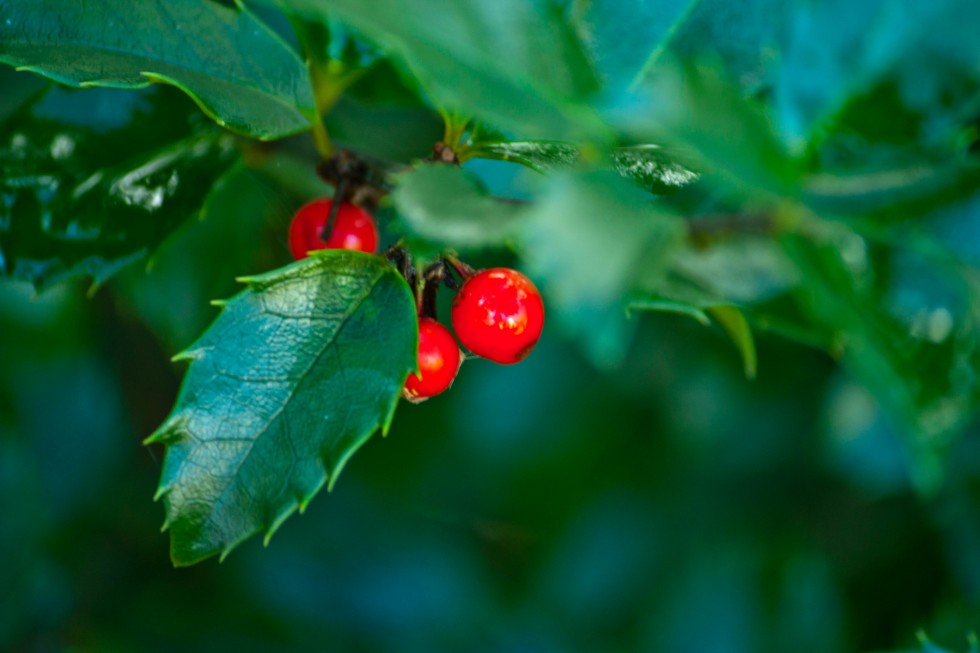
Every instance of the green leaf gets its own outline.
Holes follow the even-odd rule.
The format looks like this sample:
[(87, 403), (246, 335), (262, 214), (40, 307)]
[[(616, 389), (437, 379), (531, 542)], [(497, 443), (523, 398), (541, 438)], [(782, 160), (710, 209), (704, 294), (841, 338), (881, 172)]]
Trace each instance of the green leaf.
[(584, 4), (584, 10), (576, 17), (581, 29), (588, 35), (585, 41), (595, 60), (607, 93), (625, 93), (658, 58), (669, 45), (673, 37), (699, 5), (702, 0), (662, 0), (654, 3), (637, 0), (593, 0)]
[(666, 312), (689, 316), (705, 326), (709, 326), (712, 320), (722, 327), (737, 349), (742, 359), (744, 373), (747, 379), (755, 379), (757, 368), (757, 356), (752, 331), (741, 308), (712, 297), (693, 287), (674, 283), (661, 283), (657, 289), (665, 294), (653, 294), (646, 292), (630, 298), (629, 311)]
[(503, 245), (512, 240), (515, 223), (521, 208), (518, 204), (492, 198), (476, 179), (459, 168), (443, 165), (424, 165), (419, 168), (397, 176), (392, 198), (403, 225), (411, 235), (439, 245), (463, 251)]
[(659, 312), (673, 313), (690, 317), (704, 326), (709, 326), (711, 321), (706, 311), (702, 307), (682, 301), (665, 297), (653, 296), (631, 299), (628, 308), (630, 312), (638, 311)]
[[(955, 63), (963, 57), (975, 62), (977, 54), (975, 40), (961, 31), (980, 17), (975, 3), (965, 0), (938, 0), (926, 3), (910, 3), (900, 9), (887, 0), (869, 0), (858, 5), (841, 0), (817, 3), (793, 3), (791, 30), (778, 72), (774, 97), (782, 129), (793, 141), (802, 142), (820, 136), (818, 128), (832, 118), (852, 96), (863, 93), (880, 79), (900, 73), (904, 97), (938, 106), (949, 102), (948, 87), (930, 77), (946, 76), (958, 67)], [(923, 61), (929, 71), (944, 70), (938, 74), (924, 74)]]
[(148, 441), (168, 445), (158, 493), (165, 501), (173, 562), (185, 566), (215, 554), (227, 555), (238, 543), (264, 530), (267, 539), (292, 512), (303, 509), (324, 484), (332, 486), (348, 459), (377, 429), (388, 430), (404, 380), (416, 364), (417, 333), (414, 302), (406, 283), (383, 258), (345, 250), (328, 250), (279, 270), (246, 279), (249, 288), (225, 303), (221, 315), (195, 345), (176, 358), (191, 362), (173, 412)]
[(791, 0), (751, 0), (735, 3), (724, 0), (694, 0), (693, 5), (682, 18), (682, 22), (674, 27), (670, 42), (663, 48), (670, 58), (710, 60), (720, 66), (726, 78), (735, 81), (741, 89), (753, 91), (766, 84), (777, 66), (786, 38), (786, 26), (791, 7), (797, 4)]
[[(832, 332), (840, 345), (843, 365), (855, 378), (864, 383), (904, 433), (914, 481), (924, 493), (936, 492), (941, 481), (940, 447), (969, 424), (980, 407), (980, 393), (972, 380), (980, 366), (980, 291), (975, 280), (944, 275), (945, 271), (926, 264), (889, 257), (886, 263), (871, 256), (866, 242), (851, 231), (839, 230), (812, 242), (799, 237), (785, 237), (782, 242), (801, 272), (802, 283), (795, 293), (810, 322)], [(913, 286), (900, 285), (905, 269), (926, 283)], [(886, 279), (895, 286), (883, 290), (877, 286)], [(885, 269), (894, 279), (884, 276)]]
[[(695, 181), (699, 175), (680, 164), (659, 146), (650, 144), (618, 148), (609, 154), (613, 170), (622, 176), (630, 179), (654, 194), (666, 194)], [(571, 143), (555, 141), (512, 141), (506, 142), (478, 143), (470, 156), (496, 159), (516, 162), (543, 173), (569, 168), (579, 163), (581, 158), (581, 148)]]
[(552, 3), (535, 0), (501, 0), (491, 3), (471, 1), (446, 3), (439, 0), (417, 0), (409, 7), (398, 0), (377, 0), (368, 4), (359, 0), (334, 0), (327, 4), (316, 0), (282, 0), (289, 10), (325, 21), (336, 18), (346, 22), (384, 48), (386, 53), (412, 72), (439, 107), (469, 115), (515, 132), (541, 138), (606, 138), (608, 132), (584, 101), (598, 89), (592, 66), (576, 33), (563, 11)]
[(797, 155), (790, 152), (775, 129), (768, 108), (759, 101), (749, 98), (717, 68), (700, 65), (671, 64), (658, 67), (658, 74), (646, 81), (642, 89), (645, 99), (626, 114), (609, 116), (635, 138), (674, 146), (676, 152), (685, 152), (690, 160), (683, 162), (702, 172), (713, 184), (735, 190), (742, 196), (771, 203), (799, 196), (804, 163)]
[(752, 332), (744, 315), (740, 309), (733, 306), (720, 305), (706, 308), (707, 312), (717, 321), (728, 334), (742, 356), (744, 375), (749, 379), (755, 378), (757, 369), (757, 356)]
[(631, 330), (626, 313), (629, 294), (639, 273), (656, 274), (666, 270), (684, 241), (685, 229), (681, 220), (653, 202), (649, 196), (608, 170), (591, 173), (557, 175), (548, 183), (539, 199), (525, 214), (520, 225), (521, 250), (529, 274), (545, 293), (549, 311), (566, 331), (579, 338), (593, 362), (603, 367), (620, 361), (629, 343)]
[(733, 303), (739, 305), (752, 305), (772, 299), (789, 291), (799, 283), (799, 272), (779, 244), (770, 237), (742, 234), (727, 237), (704, 248), (687, 249), (679, 255), (675, 263), (675, 271), (701, 288), (714, 300), (710, 303)]
[(43, 99), (21, 109), (0, 125), (0, 213), (0, 273), (31, 281), (39, 288), (67, 278), (90, 275), (98, 285), (122, 267), (147, 255), (175, 228), (198, 212), (213, 184), (236, 159), (231, 136), (202, 119), (191, 103), (174, 91), (123, 92), (114, 90), (75, 91), (53, 87)]
[(159, 338), (165, 351), (175, 351), (187, 346), (214, 320), (216, 309), (208, 303), (211, 299), (230, 295), (238, 291), (236, 277), (278, 267), (289, 253), (284, 242), (278, 247), (269, 247), (270, 243), (280, 243), (286, 225), (284, 220), (297, 206), (282, 189), (239, 163), (215, 182), (197, 219), (188, 220), (162, 243), (145, 265), (132, 265), (113, 277), (111, 285), (115, 297), (143, 321)]
[(183, 89), (205, 112), (223, 126), (247, 136), (269, 139), (307, 130), (316, 111), (304, 62), (283, 42), (241, 5), (230, 6), (211, 0), (144, 0), (135, 4), (126, 0), (105, 0), (92, 5), (71, 0), (0, 0), (0, 60), (22, 69), (36, 72), (63, 83), (82, 87), (101, 86), (139, 89), (155, 82), (171, 84)]
[(980, 161), (965, 158), (932, 164), (925, 162), (898, 167), (880, 167), (876, 169), (843, 171), (827, 170), (812, 176), (807, 181), (806, 203), (822, 215), (838, 216), (861, 215), (871, 218), (889, 220), (901, 219), (906, 220), (922, 217), (938, 208), (973, 195), (980, 182)]

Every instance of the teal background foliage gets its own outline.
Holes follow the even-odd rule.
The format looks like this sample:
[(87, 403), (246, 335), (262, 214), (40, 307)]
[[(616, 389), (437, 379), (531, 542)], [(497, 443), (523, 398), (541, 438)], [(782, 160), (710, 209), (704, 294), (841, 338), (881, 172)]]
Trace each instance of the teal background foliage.
[[(394, 651), (976, 652), (980, 618), (980, 30), (980, 5), (970, 0), (909, 1), (705, 0), (400, 0), (156, 1), (0, 0), (0, 652)], [(396, 398), (413, 359), (414, 317), (407, 287), (382, 259), (335, 251), (292, 264), (285, 237), (290, 216), (305, 200), (332, 192), (314, 173), (328, 140), (377, 163), (394, 189), (377, 210), (385, 246), (401, 240), (421, 261), (451, 248), (476, 268), (509, 264), (530, 274), (543, 292), (548, 317), (541, 343), (519, 366), (468, 359), (450, 392), (415, 407)], [(460, 168), (423, 163), (444, 137), (463, 161)], [(443, 290), (439, 314), (447, 323), (450, 295)]]

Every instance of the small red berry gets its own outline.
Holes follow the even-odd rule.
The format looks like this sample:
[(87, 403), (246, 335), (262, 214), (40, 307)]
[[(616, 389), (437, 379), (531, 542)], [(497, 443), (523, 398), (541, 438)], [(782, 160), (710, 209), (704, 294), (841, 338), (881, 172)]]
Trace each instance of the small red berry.
[(443, 392), (452, 385), (462, 361), (461, 351), (450, 331), (440, 323), (430, 318), (422, 317), (419, 322), (418, 374), (413, 373), (408, 376), (403, 391), (403, 396), (410, 401), (417, 403)]
[(329, 214), (333, 200), (329, 198), (320, 198), (307, 203), (296, 212), (289, 227), (289, 245), (294, 259), (299, 260), (307, 257), (309, 251), (323, 249), (345, 249), (376, 253), (379, 240), (378, 231), (372, 216), (361, 208), (349, 202), (344, 202), (340, 205), (333, 228), (328, 240), (322, 240), (321, 235)]
[(544, 324), (544, 308), (540, 293), (528, 278), (515, 270), (504, 268), (491, 268), (477, 273), (466, 280), (454, 298), (452, 310), (452, 324), (461, 343), (473, 353), (501, 364), (513, 364), (525, 359), (539, 339)]

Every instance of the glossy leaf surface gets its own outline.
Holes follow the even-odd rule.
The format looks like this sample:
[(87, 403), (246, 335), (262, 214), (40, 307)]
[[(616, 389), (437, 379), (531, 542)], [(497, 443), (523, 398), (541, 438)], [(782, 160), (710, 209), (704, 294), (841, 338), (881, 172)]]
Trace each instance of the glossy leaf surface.
[(0, 61), (72, 85), (141, 88), (158, 81), (180, 87), (220, 124), (240, 133), (259, 138), (275, 138), (308, 129), (316, 110), (304, 63), (284, 42), (243, 7), (210, 0), (144, 0), (135, 4), (124, 0), (104, 0), (94, 4), (67, 0), (1, 0), (0, 5)]
[[(620, 175), (632, 180), (645, 189), (656, 194), (666, 194), (695, 181), (699, 177), (698, 173), (682, 165), (661, 148), (655, 145), (639, 145), (614, 149), (609, 154), (612, 168)], [(566, 169), (580, 163), (581, 152), (579, 147), (571, 143), (552, 141), (510, 141), (504, 142), (481, 143), (475, 146), (473, 155), (520, 163), (543, 173)]]
[(490, 197), (477, 180), (459, 168), (430, 164), (400, 175), (393, 196), (393, 201), (403, 223), (412, 236), (461, 250), (474, 249), (503, 245), (514, 237), (514, 228), (520, 209), (519, 205)]
[(421, 0), (408, 6), (396, 0), (365, 3), (358, 0), (342, 0), (325, 3), (314, 0), (288, 0), (282, 3), (292, 11), (324, 21), (339, 19), (345, 21), (386, 50), (388, 54), (414, 75), (440, 108), (486, 119), (491, 124), (543, 137), (580, 136), (601, 137), (608, 132), (585, 102), (598, 88), (595, 73), (579, 37), (564, 10), (543, 1), (506, 0), (492, 3)]
[(70, 277), (87, 276), (99, 284), (123, 266), (146, 256), (179, 225), (197, 213), (215, 182), (236, 159), (231, 137), (203, 119), (192, 104), (175, 92), (164, 89), (139, 93), (108, 90), (74, 91), (54, 87), (38, 102), (27, 103), (0, 125), (0, 266), (2, 274), (32, 281), (38, 288)]
[(403, 279), (382, 257), (329, 249), (283, 269), (246, 279), (249, 288), (228, 301), (208, 332), (177, 358), (191, 363), (173, 412), (149, 440), (168, 445), (158, 495), (165, 500), (173, 563), (184, 566), (216, 554), (227, 555), (237, 544), (262, 530), (270, 535), (294, 510), (303, 509), (322, 486), (333, 483), (351, 455), (379, 428), (387, 431), (406, 375), (415, 368), (417, 334), (414, 301)]

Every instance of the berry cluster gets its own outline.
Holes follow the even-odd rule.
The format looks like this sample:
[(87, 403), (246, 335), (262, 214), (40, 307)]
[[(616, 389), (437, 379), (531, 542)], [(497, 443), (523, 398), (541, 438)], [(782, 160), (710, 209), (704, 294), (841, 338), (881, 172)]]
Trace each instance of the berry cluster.
[[(475, 355), (506, 365), (517, 363), (526, 357), (539, 339), (544, 323), (544, 308), (540, 293), (526, 276), (510, 268), (494, 268), (476, 271), (453, 257), (446, 257), (429, 266), (422, 275), (416, 275), (406, 252), (398, 246), (386, 252), (415, 291), (419, 312), (418, 374), (410, 374), (403, 389), (403, 396), (410, 401), (419, 402), (443, 392), (453, 383), (464, 357), (451, 332), (436, 320), (435, 294), (442, 283), (457, 291), (452, 304), (451, 322), (460, 343)], [(296, 212), (289, 227), (289, 245), (294, 258), (298, 260), (306, 257), (310, 251), (320, 249), (347, 249), (377, 254), (379, 238), (377, 227), (370, 213), (350, 202), (322, 198), (311, 201)], [(453, 271), (462, 279), (462, 285), (452, 276)]]

